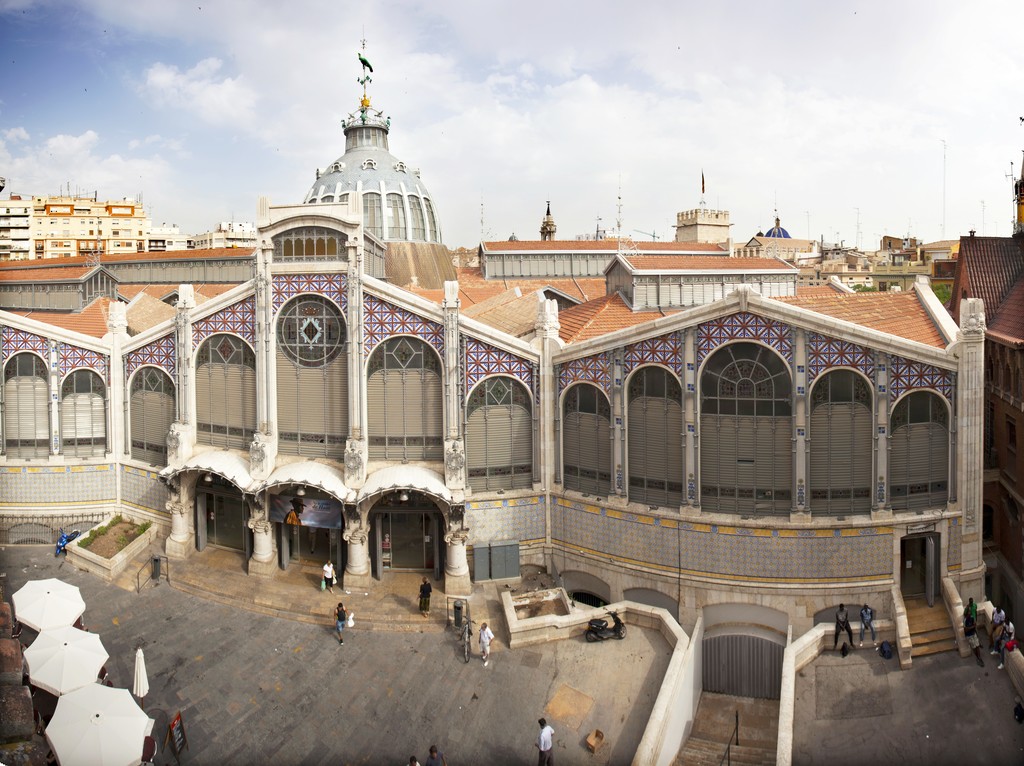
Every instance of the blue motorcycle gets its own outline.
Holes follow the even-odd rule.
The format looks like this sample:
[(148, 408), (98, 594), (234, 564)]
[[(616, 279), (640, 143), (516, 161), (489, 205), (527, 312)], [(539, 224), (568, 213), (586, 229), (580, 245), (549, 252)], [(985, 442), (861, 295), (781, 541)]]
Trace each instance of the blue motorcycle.
[(55, 557), (59, 557), (64, 552), (66, 556), (66, 546), (72, 541), (79, 537), (81, 533), (76, 529), (66, 533), (62, 526), (59, 530), (59, 535), (55, 551)]

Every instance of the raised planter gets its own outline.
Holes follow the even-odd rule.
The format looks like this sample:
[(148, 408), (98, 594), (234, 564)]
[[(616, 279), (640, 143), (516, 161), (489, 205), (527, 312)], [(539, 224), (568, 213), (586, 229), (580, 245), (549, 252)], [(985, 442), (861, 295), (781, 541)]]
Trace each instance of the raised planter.
[[(109, 558), (98, 555), (79, 545), (84, 536), (72, 541), (66, 548), (68, 559), (76, 567), (90, 572), (102, 578), (108, 582), (112, 581), (127, 568), (132, 560), (149, 548), (158, 531), (157, 526), (153, 525), (147, 530), (117, 553)], [(113, 516), (104, 520), (100, 525), (110, 524)]]

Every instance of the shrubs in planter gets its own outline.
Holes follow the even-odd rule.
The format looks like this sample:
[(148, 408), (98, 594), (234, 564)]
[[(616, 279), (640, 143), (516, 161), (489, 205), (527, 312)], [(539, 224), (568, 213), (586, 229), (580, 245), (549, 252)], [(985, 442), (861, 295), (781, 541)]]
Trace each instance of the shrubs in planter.
[(110, 558), (126, 547), (129, 543), (141, 536), (150, 528), (151, 522), (147, 521), (140, 525), (130, 520), (125, 520), (120, 514), (113, 517), (107, 524), (95, 527), (77, 543), (80, 546), (99, 556)]

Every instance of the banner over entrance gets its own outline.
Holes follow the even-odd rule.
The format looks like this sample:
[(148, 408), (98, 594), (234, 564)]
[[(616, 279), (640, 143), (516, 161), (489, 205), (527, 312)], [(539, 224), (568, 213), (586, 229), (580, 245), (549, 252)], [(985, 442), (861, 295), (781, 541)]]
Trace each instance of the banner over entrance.
[(291, 495), (271, 495), (269, 515), (271, 521), (300, 526), (326, 528), (341, 528), (342, 504), (334, 499), (316, 499)]

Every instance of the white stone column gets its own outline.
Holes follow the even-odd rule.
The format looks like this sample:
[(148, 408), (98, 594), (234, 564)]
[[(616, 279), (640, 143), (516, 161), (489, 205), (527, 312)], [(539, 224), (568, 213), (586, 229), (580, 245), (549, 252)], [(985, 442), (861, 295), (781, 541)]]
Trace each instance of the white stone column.
[(272, 525), (269, 521), (266, 507), (267, 497), (266, 493), (261, 493), (254, 498), (246, 500), (246, 504), (250, 512), (250, 517), (246, 524), (253, 531), (253, 551), (248, 563), (248, 571), (250, 575), (269, 577), (273, 575), (276, 566), (272, 536)]
[(343, 537), (347, 544), (347, 560), (343, 578), (344, 587), (349, 590), (354, 589), (369, 589), (372, 577), (372, 572), (370, 562), (368, 540), (368, 527), (362, 514), (357, 507), (349, 505), (345, 507), (344, 518), (345, 527)]
[(624, 369), (623, 348), (612, 349), (610, 353), (612, 372), (611, 403), (612, 463), (614, 468), (612, 494), (625, 498), (626, 494), (624, 476), (626, 452), (625, 445), (624, 420), (625, 403), (624, 398)]
[(874, 394), (875, 408), (875, 452), (874, 456), (875, 474), (874, 503), (872, 513), (872, 519), (892, 518), (892, 510), (888, 500), (888, 453), (890, 421), (889, 414), (890, 393), (889, 388), (889, 368), (891, 360), (887, 354), (878, 351), (875, 356), (875, 390)]
[(808, 410), (807, 334), (803, 328), (795, 328), (794, 333), (794, 388), (795, 392), (794, 431), (794, 452), (793, 459), (795, 490), (792, 503), (791, 521), (809, 522), (812, 508), (808, 505), (808, 463), (807, 458)]
[(359, 240), (354, 237), (347, 242), (346, 251), (348, 265), (346, 286), (347, 304), (346, 318), (348, 337), (348, 396), (349, 430), (344, 460), (346, 485), (355, 488), (361, 487), (365, 479), (365, 470), (368, 458), (365, 423), (368, 415), (365, 396), (366, 378), (364, 371), (363, 296), (362, 282), (363, 254)]
[(50, 421), (50, 449), (49, 462), (56, 462), (61, 459), (60, 452), (61, 448), (60, 433), (60, 388), (61, 384), (58, 364), (59, 346), (57, 341), (49, 339), (47, 359), (48, 372)]
[[(469, 571), (466, 547), (468, 534), (459, 521), (449, 522), (449, 528), (443, 537), (447, 545), (445, 572), (445, 591), (447, 595), (455, 595), (470, 596), (472, 589), (472, 585)], [(450, 518), (463, 518), (464, 509), (454, 506), (449, 510)]]
[(123, 344), (128, 340), (126, 310), (126, 304), (115, 302), (110, 304), (107, 322), (111, 351), (109, 362), (109, 382), (108, 405), (110, 413), (108, 440), (109, 452), (120, 457), (128, 453), (126, 446), (131, 441), (125, 432), (126, 422), (126, 408), (116, 404), (120, 402), (127, 402), (128, 398), (125, 391), (125, 385), (123, 355)]
[(194, 494), (195, 480), (184, 477), (175, 477), (168, 483), (168, 487), (170, 496), (165, 505), (171, 520), (171, 530), (170, 535), (165, 542), (165, 551), (169, 558), (180, 559), (185, 559), (195, 550), (194, 533), (192, 526), (192, 510), (194, 503)]
[(697, 367), (695, 339), (695, 329), (689, 328), (681, 331), (684, 360), (683, 389), (684, 451), (684, 461), (686, 477), (686, 505), (693, 509), (700, 507), (697, 492), (698, 456), (698, 446), (697, 423), (698, 419), (696, 389)]
[(957, 412), (956, 455), (955, 471), (958, 482), (956, 489), (957, 504), (961, 510), (962, 537), (961, 562), (962, 589), (979, 600), (981, 595), (985, 566), (982, 556), (983, 549), (981, 527), (984, 473), (983, 457), (985, 392), (984, 385), (984, 342), (986, 326), (983, 303), (981, 299), (963, 299), (960, 306), (959, 365), (956, 381)]

